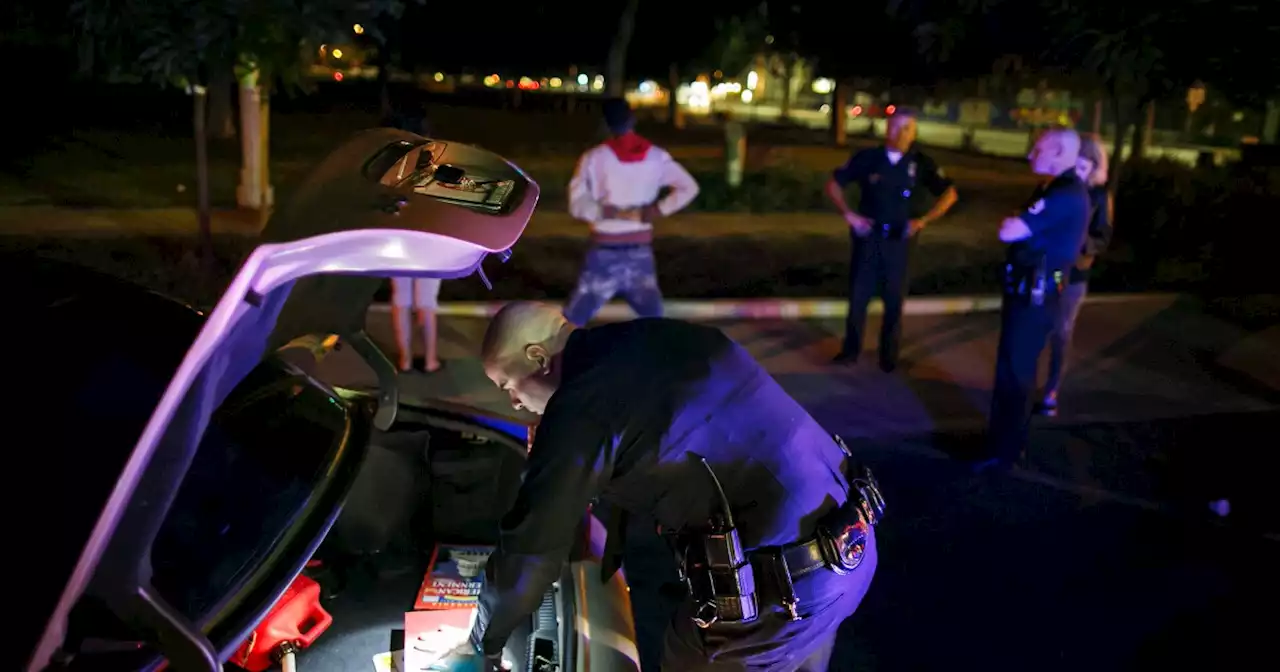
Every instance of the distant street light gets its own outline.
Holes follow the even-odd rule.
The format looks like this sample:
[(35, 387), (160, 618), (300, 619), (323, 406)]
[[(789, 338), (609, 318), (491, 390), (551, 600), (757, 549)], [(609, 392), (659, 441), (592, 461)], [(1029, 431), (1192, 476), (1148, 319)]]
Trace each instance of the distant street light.
[(364, 29), (362, 25), (357, 23), (353, 25), (353, 30), (355, 34), (360, 35), (364, 33)]
[(333, 58), (337, 59), (341, 59), (343, 57), (343, 53), (341, 49), (335, 48), (331, 51)]

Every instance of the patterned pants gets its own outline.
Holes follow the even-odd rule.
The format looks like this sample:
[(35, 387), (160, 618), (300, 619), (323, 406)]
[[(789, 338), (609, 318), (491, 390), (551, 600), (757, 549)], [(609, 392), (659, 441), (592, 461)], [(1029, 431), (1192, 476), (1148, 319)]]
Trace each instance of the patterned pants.
[(1077, 318), (1088, 287), (1086, 281), (1066, 285), (1062, 292), (1061, 301), (1054, 322), (1054, 328), (1049, 338), (1050, 354), (1049, 370), (1045, 388), (1045, 396), (1056, 396), (1066, 369), (1066, 363)]
[(639, 317), (660, 317), (663, 311), (661, 294), (657, 281), (653, 251), (651, 245), (627, 245), (623, 246), (593, 246), (587, 253), (578, 283), (565, 308), (565, 319), (581, 327), (591, 320), (601, 307), (615, 296), (619, 294)]

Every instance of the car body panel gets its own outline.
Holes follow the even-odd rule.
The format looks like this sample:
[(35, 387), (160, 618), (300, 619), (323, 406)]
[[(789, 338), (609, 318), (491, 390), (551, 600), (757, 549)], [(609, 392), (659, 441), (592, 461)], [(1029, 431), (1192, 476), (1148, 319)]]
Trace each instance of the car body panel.
[(506, 249), (519, 238), (538, 200), (538, 186), (514, 166), (492, 154), (453, 143), (448, 151), (487, 170), (519, 181), (519, 186), (503, 212), (485, 213), (418, 195), (402, 184), (391, 186), (362, 174), (379, 148), (424, 146), (431, 141), (408, 133), (384, 129), (359, 134), (321, 163), (294, 199), (271, 218), (265, 237), (272, 241), (252, 251), (204, 322), (142, 432), (86, 542), (26, 668), (42, 670), (64, 638), (70, 611), (89, 587), (114, 610), (126, 612), (158, 633), (173, 663), (215, 670), (219, 653), (198, 629), (147, 589), (151, 580), (148, 554), (213, 413), (232, 390), (273, 349), (307, 333), (349, 333), (355, 316), (364, 316), (380, 278), (393, 275), (455, 277), (475, 271), (487, 254)]
[[(639, 670), (639, 659), (635, 641), (635, 628), (630, 607), (630, 598), (624, 572), (616, 572), (606, 581), (601, 580), (606, 534), (606, 528), (592, 512), (584, 514), (581, 541), (572, 552), (561, 579), (554, 588), (563, 600), (559, 606), (563, 641), (559, 650), (561, 668), (567, 672), (633, 672)], [(522, 436), (533, 426), (520, 422), (498, 420), (486, 412), (454, 416), (434, 407), (417, 406), (414, 399), (406, 399), (406, 415), (416, 424), (456, 427), (458, 422), (468, 420), (503, 434), (507, 443), (513, 447), (523, 441)], [(512, 660), (524, 660), (525, 641), (508, 641), (506, 656)], [(493, 386), (483, 376), (467, 377), (472, 387)], [(496, 426), (505, 425), (516, 431), (509, 431)], [(512, 639), (520, 636), (519, 630)]]
[(571, 563), (570, 570), (575, 578), (575, 624), (574, 669), (578, 672), (618, 672), (639, 670), (639, 656), (635, 642), (635, 627), (630, 607), (629, 593), (622, 571), (615, 572), (606, 583), (601, 581), (602, 556), (606, 534), (604, 527), (594, 515), (587, 515), (588, 549), (583, 558)]

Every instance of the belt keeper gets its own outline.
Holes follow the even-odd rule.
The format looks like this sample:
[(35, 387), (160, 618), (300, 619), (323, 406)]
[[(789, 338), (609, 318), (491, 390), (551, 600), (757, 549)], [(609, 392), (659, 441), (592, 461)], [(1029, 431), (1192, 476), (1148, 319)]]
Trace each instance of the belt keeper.
[(798, 599), (796, 595), (789, 567), (784, 553), (779, 551), (776, 556), (777, 562), (773, 564), (776, 578), (781, 594), (781, 600), (783, 607), (787, 610), (790, 621), (794, 622), (802, 620), (798, 612)]

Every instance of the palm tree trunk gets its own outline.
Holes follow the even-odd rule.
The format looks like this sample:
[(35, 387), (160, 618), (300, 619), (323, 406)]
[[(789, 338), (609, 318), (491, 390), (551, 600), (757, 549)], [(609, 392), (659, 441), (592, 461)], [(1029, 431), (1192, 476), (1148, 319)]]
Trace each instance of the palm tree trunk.
[(236, 138), (236, 128), (233, 118), (233, 110), (231, 98), (235, 85), (234, 73), (228, 70), (212, 72), (210, 78), (210, 88), (208, 96), (208, 130), (211, 136), (219, 140), (229, 140)]
[(382, 119), (389, 119), (394, 111), (391, 99), (389, 85), (390, 51), (390, 45), (384, 42), (378, 49), (378, 55), (376, 61), (377, 74), (375, 79), (379, 97), (380, 115)]
[(783, 87), (783, 96), (781, 100), (780, 107), (779, 121), (785, 123), (789, 120), (790, 116), (793, 99), (793, 83), (796, 60), (795, 54), (787, 54), (783, 59), (784, 74), (781, 79)]
[(1124, 106), (1118, 93), (1113, 89), (1110, 93), (1113, 107), (1114, 119), (1113, 144), (1112, 154), (1110, 158), (1108, 182), (1110, 190), (1115, 194), (1119, 183), (1123, 169), (1123, 152), (1128, 124), (1124, 111)]
[(830, 127), (832, 141), (835, 146), (842, 147), (847, 146), (847, 119), (845, 109), (847, 105), (847, 95), (850, 87), (846, 82), (837, 80), (832, 96)]
[(1151, 123), (1154, 115), (1154, 101), (1148, 101), (1138, 105), (1135, 111), (1133, 129), (1132, 142), (1130, 154), (1130, 159), (1142, 159), (1150, 140)]
[(390, 69), (395, 58), (396, 50), (401, 47), (400, 21), (389, 14), (382, 14), (378, 20), (378, 27), (383, 37), (381, 43), (377, 47), (375, 63), (377, 68), (376, 87), (378, 91), (381, 117), (385, 119), (389, 118), (396, 110), (391, 97), (389, 82)]
[(680, 106), (677, 99), (677, 91), (680, 85), (680, 69), (678, 64), (673, 62), (669, 65), (668, 82), (669, 95), (668, 102), (668, 118), (671, 125), (677, 129), (682, 129), (686, 126), (683, 111)]
[(608, 56), (606, 71), (606, 93), (612, 97), (622, 97), (625, 91), (626, 55), (634, 30), (639, 0), (628, 0), (619, 19), (618, 28)]

